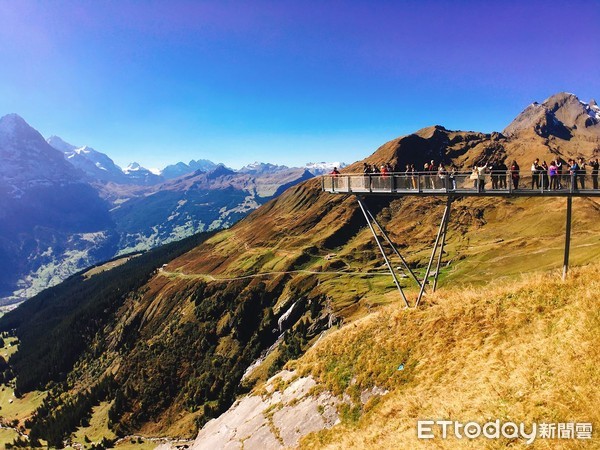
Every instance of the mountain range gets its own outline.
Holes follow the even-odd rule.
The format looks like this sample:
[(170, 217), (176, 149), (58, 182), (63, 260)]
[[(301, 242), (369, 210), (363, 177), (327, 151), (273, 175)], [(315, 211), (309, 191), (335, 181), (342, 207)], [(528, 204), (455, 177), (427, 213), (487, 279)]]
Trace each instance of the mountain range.
[(107, 155), (87, 146), (77, 147), (56, 136), (45, 139), (15, 113), (0, 118), (0, 194), (0, 219), (0, 305), (17, 303), (58, 282), (84, 268), (123, 253), (141, 251), (185, 237), (200, 231), (227, 227), (295, 183), (314, 176), (306, 169), (263, 164), (237, 172), (205, 159), (168, 166), (158, 175), (134, 162), (123, 170)]
[[(344, 433), (366, 424), (359, 420), (375, 411), (388, 418), (403, 417), (403, 431), (417, 417), (435, 417), (456, 407), (443, 383), (450, 383), (457, 395), (475, 395), (464, 380), (477, 379), (476, 389), (494, 398), (485, 404), (472, 399), (472, 411), (489, 415), (488, 405), (494, 405), (493, 413), (517, 414), (520, 398), (526, 395), (542, 418), (554, 416), (553, 402), (529, 395), (529, 391), (559, 380), (567, 393), (592, 388), (598, 360), (589, 364), (576, 381), (556, 374), (564, 369), (542, 364), (521, 380), (518, 375), (532, 358), (518, 360), (518, 366), (507, 366), (510, 354), (527, 354), (522, 344), (541, 338), (558, 343), (569, 368), (579, 359), (578, 343), (568, 336), (588, 336), (582, 349), (592, 350), (600, 325), (592, 330), (595, 314), (574, 309), (568, 290), (576, 284), (596, 289), (597, 270), (564, 285), (544, 279), (538, 288), (519, 283), (519, 293), (496, 287), (500, 282), (515, 283), (524, 272), (555, 270), (561, 264), (565, 205), (562, 200), (529, 198), (457, 198), (453, 205), (438, 293), (428, 295), (421, 309), (390, 312), (400, 301), (354, 198), (322, 192), (319, 180), (309, 179), (288, 188), (224, 231), (200, 234), (130, 260), (110, 270), (82, 274), (36, 296), (0, 319), (0, 330), (16, 330), (21, 349), (10, 361), (17, 376), (16, 387), (19, 394), (51, 385), (56, 387), (28, 424), (33, 436), (61, 444), (81, 422), (70, 418), (99, 404), (111, 404), (103, 417), (113, 435), (141, 434), (191, 437), (209, 421), (195, 448), (223, 445), (239, 435), (237, 445), (255, 449), (270, 441), (275, 449), (300, 439), (299, 429), (317, 432), (327, 423), (339, 432), (320, 434), (311, 444), (342, 442)], [(348, 173), (359, 170), (363, 163), (422, 164), (432, 159), (465, 168), (482, 159), (518, 160), (524, 168), (533, 159), (593, 157), (600, 151), (600, 124), (596, 102), (583, 103), (572, 94), (561, 93), (526, 108), (502, 133), (451, 131), (437, 124), (387, 142), (366, 158), (342, 169)], [(379, 196), (368, 199), (368, 205), (413, 269), (422, 276), (445, 202), (441, 199)], [(600, 241), (599, 202), (588, 197), (574, 200), (572, 264), (596, 262)], [(236, 174), (222, 166), (215, 172), (172, 181), (187, 186), (230, 182)], [(302, 395), (325, 396), (326, 402), (297, 418), (290, 411), (309, 400), (292, 395), (301, 391), (298, 377), (313, 376)], [(438, 409), (416, 394), (415, 386), (440, 400)], [(368, 425), (381, 432), (365, 441), (381, 442), (386, 419)], [(447, 293), (453, 283), (473, 286), (474, 293)], [(390, 390), (397, 402), (380, 411), (379, 401)], [(237, 410), (241, 421), (234, 427), (222, 417)], [(410, 296), (418, 291), (408, 277), (401, 281)], [(325, 420), (333, 407), (342, 423)], [(250, 392), (249, 401), (234, 404), (235, 398)], [(427, 354), (429, 335), (436, 352)], [(567, 307), (568, 316), (553, 315)], [(489, 370), (481, 378), (473, 370)], [(267, 379), (279, 373), (280, 381)], [(254, 415), (262, 407), (265, 416)], [(300, 357), (310, 347), (311, 355)]]

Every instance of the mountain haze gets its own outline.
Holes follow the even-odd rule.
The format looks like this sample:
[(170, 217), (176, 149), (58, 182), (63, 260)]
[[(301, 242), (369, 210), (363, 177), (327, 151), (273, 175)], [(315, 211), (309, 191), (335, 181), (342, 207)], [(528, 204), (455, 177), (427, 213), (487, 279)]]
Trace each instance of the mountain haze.
[(17, 114), (11, 114), (0, 119), (0, 155), (2, 163), (0, 170), (0, 219), (0, 256), (2, 260), (0, 279), (0, 304), (19, 302), (87, 267), (120, 254), (147, 249), (189, 236), (200, 231), (227, 227), (289, 186), (313, 176), (301, 169), (265, 170), (259, 173), (237, 173), (206, 160), (190, 161), (189, 174), (168, 181), (135, 163), (122, 170), (110, 157), (87, 146), (77, 147), (54, 135), (46, 140)]
[(67, 162), (61, 153), (49, 145), (42, 136), (17, 115), (13, 114), (0, 119), (0, 199), (0, 284), (0, 297), (5, 297), (10, 301), (17, 301), (28, 295), (33, 295), (40, 289), (35, 286), (47, 286), (59, 282), (83, 264), (92, 264), (96, 261), (110, 257), (116, 249), (114, 224), (108, 212), (108, 205), (84, 178), (83, 174)]

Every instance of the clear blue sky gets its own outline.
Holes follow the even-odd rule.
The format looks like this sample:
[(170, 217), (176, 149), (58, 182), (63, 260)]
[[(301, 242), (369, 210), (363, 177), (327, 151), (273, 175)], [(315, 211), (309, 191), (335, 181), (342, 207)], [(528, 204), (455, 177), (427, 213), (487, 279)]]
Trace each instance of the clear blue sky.
[(76, 145), (89, 145), (108, 154), (122, 166), (134, 160), (148, 167), (159, 167), (182, 160), (206, 158), (235, 167), (257, 160), (298, 166), (309, 161), (353, 161), (368, 155), (383, 142), (436, 123), (451, 129), (488, 131), (501, 130), (529, 103), (542, 100), (559, 91), (573, 92), (585, 101), (600, 94), (600, 2), (596, 0), (576, 1), (280, 1), (110, 1), (96, 0), (64, 1), (0, 0), (0, 115), (16, 111), (45, 136), (55, 134)]

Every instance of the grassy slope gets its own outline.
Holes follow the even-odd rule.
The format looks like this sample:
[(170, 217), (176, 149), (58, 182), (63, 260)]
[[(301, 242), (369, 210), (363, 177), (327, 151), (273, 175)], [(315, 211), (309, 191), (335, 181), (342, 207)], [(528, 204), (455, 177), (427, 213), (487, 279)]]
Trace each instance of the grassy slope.
[(0, 429), (0, 446), (5, 449), (5, 444), (10, 443), (12, 443), (15, 439), (19, 437), (18, 433), (15, 431), (11, 429)]
[(108, 411), (112, 403), (108, 402), (102, 402), (101, 404), (93, 408), (91, 420), (88, 427), (80, 427), (73, 436), (73, 441), (81, 443), (85, 442), (85, 436), (92, 442), (100, 442), (105, 437), (109, 439), (114, 439), (116, 437), (108, 427)]
[[(302, 448), (431, 448), (432, 442), (422, 443), (416, 437), (416, 419), (444, 419), (485, 421), (491, 418), (521, 422), (585, 422), (600, 423), (600, 412), (597, 407), (600, 391), (597, 381), (600, 376), (600, 315), (597, 302), (599, 286), (600, 264), (574, 270), (564, 284), (554, 271), (545, 275), (528, 275), (519, 281), (489, 284), (480, 288), (442, 290), (430, 298), (431, 306), (418, 310), (407, 310), (391, 305), (330, 334), (294, 364), (302, 373), (310, 373), (336, 393), (346, 392), (356, 399), (362, 390), (377, 385), (391, 391), (379, 401), (368, 403), (360, 413), (348, 414), (342, 424), (304, 439)], [(440, 448), (505, 448), (509, 442), (438, 440), (433, 442)], [(556, 448), (557, 442), (541, 440), (532, 448)], [(576, 448), (583, 443), (574, 439), (564, 448)], [(401, 362), (406, 366), (403, 371), (396, 370)], [(521, 442), (515, 442), (516, 447), (526, 446)], [(596, 432), (595, 445), (599, 444)]]
[[(36, 408), (42, 403), (45, 393), (38, 391), (29, 392), (18, 399), (14, 394), (14, 389), (12, 386), (0, 385), (0, 417), (4, 422), (9, 423), (16, 419), (22, 424), (26, 419), (30, 417)], [(8, 359), (17, 351), (18, 347), (15, 337), (8, 337), (3, 339), (5, 344), (0, 350), (0, 354), (3, 358)], [(4, 437), (10, 435), (16, 438), (16, 433), (10, 430), (2, 430)], [(12, 443), (12, 439), (6, 441)]]

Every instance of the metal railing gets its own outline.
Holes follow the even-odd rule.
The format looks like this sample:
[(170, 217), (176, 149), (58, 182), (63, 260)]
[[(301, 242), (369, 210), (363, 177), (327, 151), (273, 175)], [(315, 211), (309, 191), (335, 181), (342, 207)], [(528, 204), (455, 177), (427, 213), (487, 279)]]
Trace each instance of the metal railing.
[(600, 196), (600, 190), (598, 186), (598, 175), (589, 173), (571, 174), (567, 173), (554, 176), (550, 176), (545, 173), (522, 172), (518, 174), (514, 174), (509, 171), (498, 171), (475, 175), (471, 172), (449, 172), (445, 174), (430, 172), (395, 173), (381, 174), (353, 174), (323, 175), (322, 180), (322, 190), (333, 193), (374, 193), (423, 194), (436, 194), (453, 193), (463, 195), (545, 195), (550, 196), (563, 195)]

